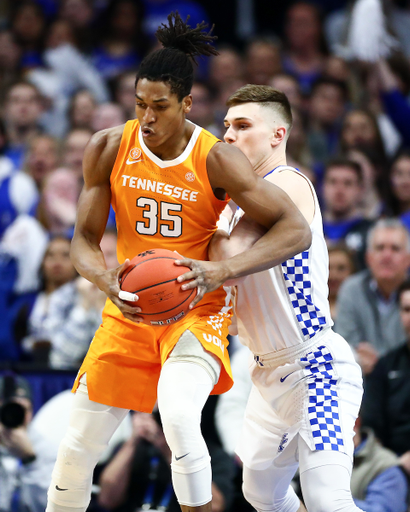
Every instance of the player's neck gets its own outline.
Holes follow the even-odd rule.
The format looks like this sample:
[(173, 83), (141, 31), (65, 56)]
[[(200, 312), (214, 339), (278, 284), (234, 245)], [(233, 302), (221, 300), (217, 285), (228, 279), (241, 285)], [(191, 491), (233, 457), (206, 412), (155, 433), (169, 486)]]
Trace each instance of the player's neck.
[(146, 144), (147, 148), (154, 154), (159, 158), (164, 161), (173, 160), (179, 157), (184, 151), (190, 140), (193, 133), (195, 129), (195, 125), (193, 123), (185, 122), (180, 130), (176, 131), (172, 136), (159, 146), (154, 148), (150, 147)]
[(282, 152), (278, 153), (273, 153), (266, 158), (257, 163), (254, 170), (259, 176), (263, 177), (265, 176), (278, 166), (287, 165), (286, 155)]

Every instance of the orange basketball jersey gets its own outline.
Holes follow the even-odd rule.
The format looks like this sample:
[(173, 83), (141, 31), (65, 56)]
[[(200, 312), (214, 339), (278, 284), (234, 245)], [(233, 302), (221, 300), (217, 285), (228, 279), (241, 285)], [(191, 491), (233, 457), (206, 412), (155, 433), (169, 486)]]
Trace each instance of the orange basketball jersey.
[[(126, 123), (115, 163), (111, 175), (111, 202), (116, 215), (118, 233), (117, 252), (119, 263), (146, 250), (156, 248), (175, 250), (184, 257), (203, 260), (208, 260), (208, 245), (216, 229), (216, 223), (227, 202), (216, 198), (210, 185), (206, 165), (207, 155), (218, 139), (197, 125), (184, 152), (175, 160), (163, 161), (149, 150), (142, 139), (139, 122), (134, 120)], [(109, 405), (146, 411), (151, 411), (156, 399), (156, 386), (160, 368), (180, 336), (187, 329), (191, 329), (207, 350), (215, 354), (222, 362), (221, 376), (213, 392), (225, 392), (232, 384), (226, 336), (231, 317), (230, 296), (222, 286), (213, 292), (207, 293), (197, 306), (178, 322), (169, 326), (153, 327), (126, 320), (116, 306), (108, 298), (103, 314), (103, 323), (97, 332), (78, 375), (86, 373), (90, 399)], [(78, 377), (74, 388), (78, 386)]]

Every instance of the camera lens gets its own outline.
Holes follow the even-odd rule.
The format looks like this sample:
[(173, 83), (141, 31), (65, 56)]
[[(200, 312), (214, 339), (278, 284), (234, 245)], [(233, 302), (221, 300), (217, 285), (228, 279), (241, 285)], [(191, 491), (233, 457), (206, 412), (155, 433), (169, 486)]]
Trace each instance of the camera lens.
[(20, 427), (24, 423), (25, 415), (25, 409), (20, 403), (14, 402), (6, 402), (0, 409), (0, 422), (7, 428), (11, 429)]

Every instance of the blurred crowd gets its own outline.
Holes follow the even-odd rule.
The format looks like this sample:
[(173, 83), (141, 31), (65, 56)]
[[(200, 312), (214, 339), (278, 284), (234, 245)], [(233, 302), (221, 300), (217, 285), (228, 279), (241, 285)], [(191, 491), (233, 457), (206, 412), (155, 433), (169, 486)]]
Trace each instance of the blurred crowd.
[[(0, 5), (0, 369), (19, 364), (76, 371), (100, 323), (105, 297), (96, 287), (76, 274), (68, 253), (74, 226), (76, 205), (82, 185), (82, 157), (87, 144), (94, 132), (119, 125), (135, 117), (134, 75), (143, 56), (156, 47), (155, 30), (171, 11), (178, 10), (193, 26), (202, 21), (213, 22), (213, 12), (236, 12), (235, 37), (228, 35), (221, 16), (216, 28), (218, 56), (198, 62), (193, 90), (193, 108), (188, 118), (223, 139), (227, 97), (245, 83), (266, 84), (286, 92), (291, 104), (294, 121), (287, 147), (288, 162), (312, 179), (320, 199), (330, 262), (329, 295), (335, 330), (346, 338), (354, 350), (365, 377), (365, 397), (360, 421), (393, 453), (381, 470), (399, 465), (410, 473), (410, 468), (410, 370), (410, 285), (408, 279), (410, 252), (410, 1), (382, 0), (386, 24), (395, 42), (389, 55), (365, 61), (353, 57), (347, 43), (352, 1), (299, 1), (280, 3), (281, 28), (251, 16), (246, 20), (243, 12), (260, 12), (262, 2), (219, 2), (194, 0), (8, 0)], [(103, 474), (101, 504), (116, 511), (129, 491), (115, 486), (116, 481), (129, 482), (119, 472), (115, 464)], [(141, 435), (147, 443), (159, 423), (137, 417), (130, 424), (128, 442), (115, 456), (132, 458)], [(115, 214), (111, 211), (101, 245), (108, 268), (117, 267)], [(218, 429), (227, 453), (232, 454), (233, 431), (224, 432), (235, 410), (241, 416), (242, 400), (234, 400)], [(245, 505), (234, 501), (235, 492), (216, 500), (215, 511), (240, 512)], [(129, 471), (158, 472), (157, 457), (146, 448), (148, 471), (129, 464)], [(402, 508), (369, 508), (365, 511), (401, 512)], [(29, 448), (23, 459), (30, 464), (33, 454)], [(0, 452), (4, 441), (3, 427), (0, 423)], [(156, 450), (166, 457), (162, 444), (158, 440)], [(165, 480), (163, 499), (169, 496)], [(273, 2), (270, 15), (276, 16)], [(361, 501), (367, 493), (361, 488)]]

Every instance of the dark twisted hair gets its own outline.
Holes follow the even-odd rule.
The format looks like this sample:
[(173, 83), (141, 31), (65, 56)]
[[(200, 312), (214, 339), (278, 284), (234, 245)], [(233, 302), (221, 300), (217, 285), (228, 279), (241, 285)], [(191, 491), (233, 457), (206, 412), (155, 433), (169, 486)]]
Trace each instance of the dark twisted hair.
[(164, 48), (155, 51), (148, 55), (142, 62), (136, 75), (136, 86), (140, 79), (145, 78), (151, 81), (160, 81), (170, 84), (171, 92), (176, 94), (179, 102), (191, 92), (194, 76), (192, 63), (197, 64), (195, 57), (202, 56), (218, 55), (217, 51), (211, 44), (217, 37), (211, 35), (213, 25), (208, 33), (203, 31), (208, 25), (204, 22), (197, 24), (196, 28), (192, 28), (187, 24), (189, 16), (184, 22), (177, 11), (168, 15), (168, 25), (162, 23), (155, 35)]

